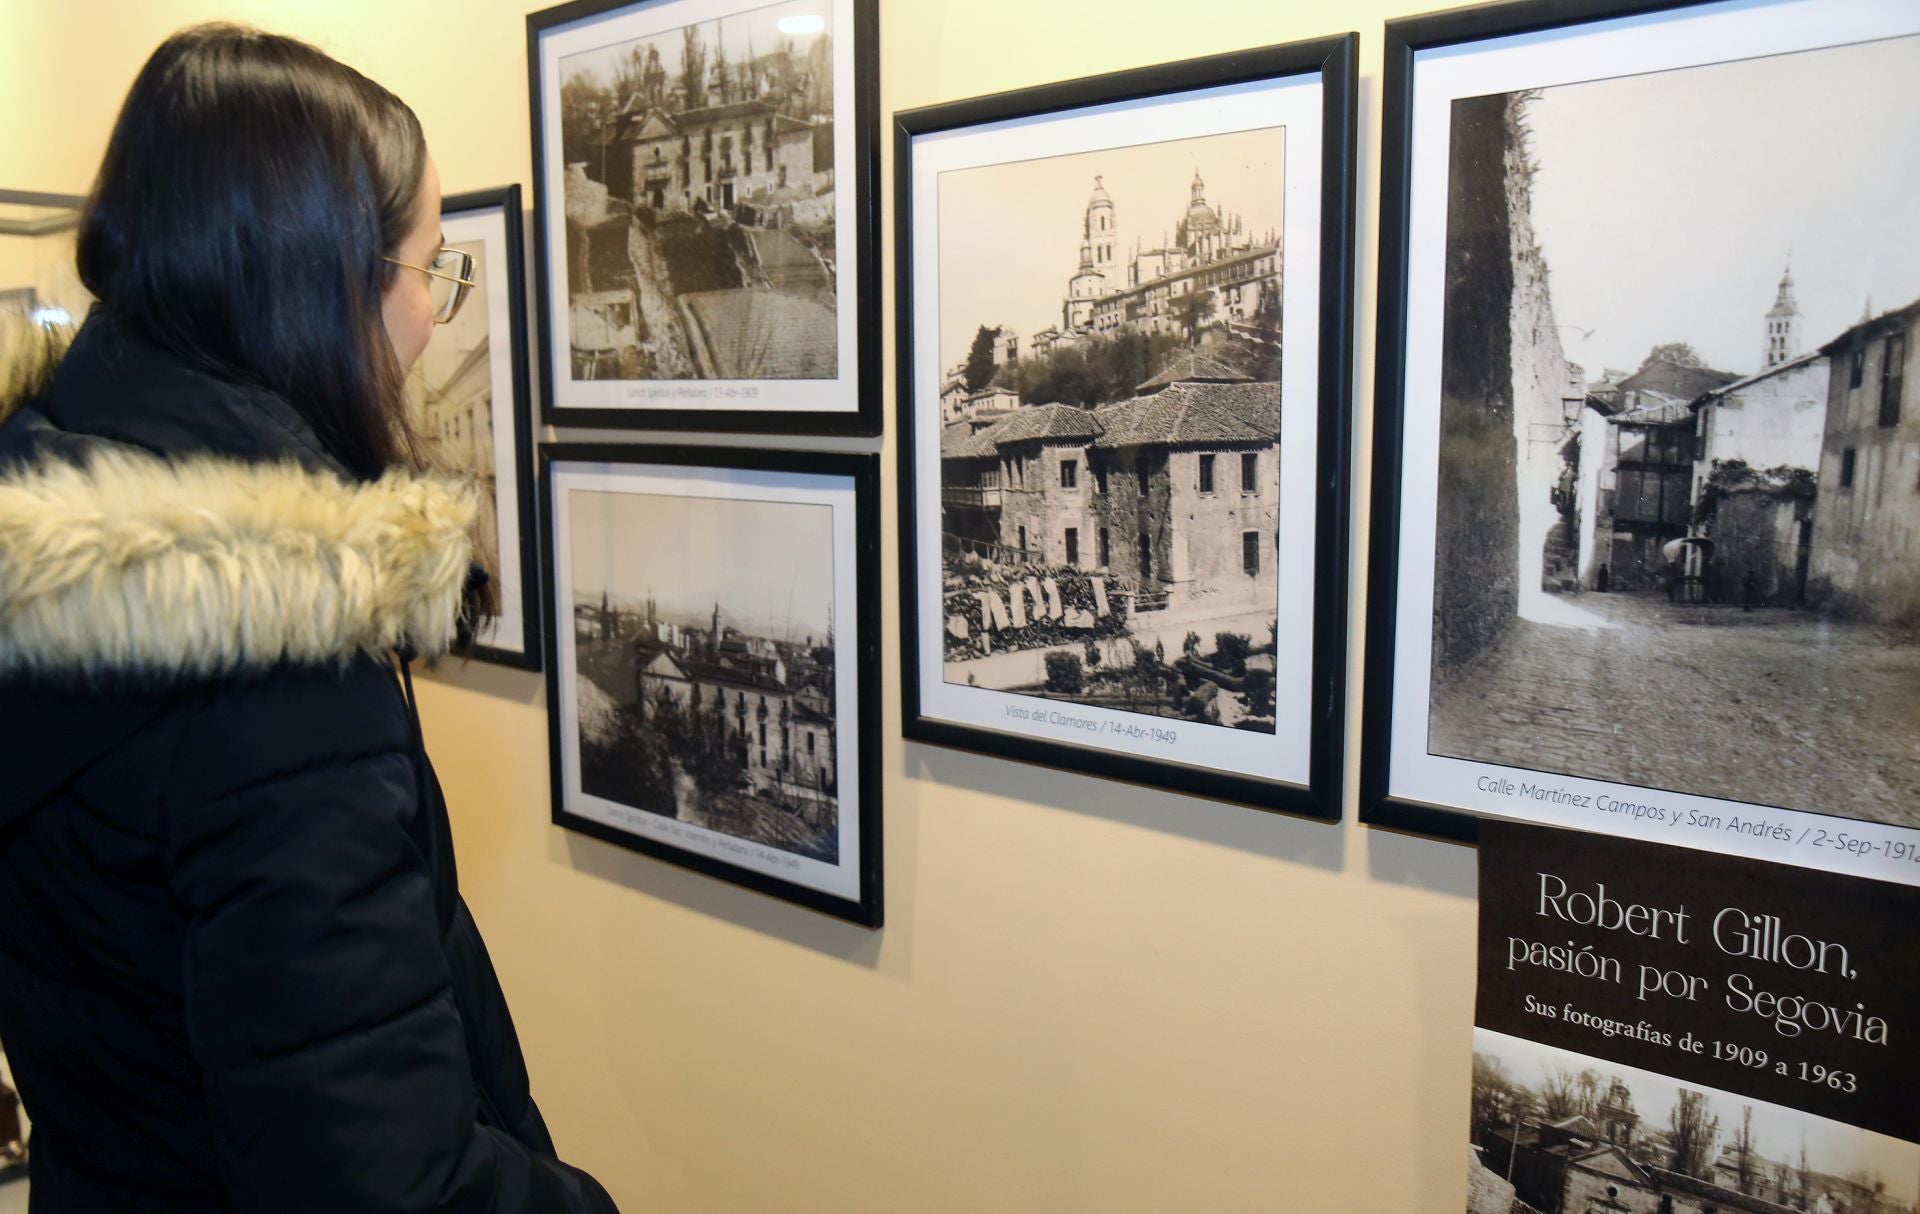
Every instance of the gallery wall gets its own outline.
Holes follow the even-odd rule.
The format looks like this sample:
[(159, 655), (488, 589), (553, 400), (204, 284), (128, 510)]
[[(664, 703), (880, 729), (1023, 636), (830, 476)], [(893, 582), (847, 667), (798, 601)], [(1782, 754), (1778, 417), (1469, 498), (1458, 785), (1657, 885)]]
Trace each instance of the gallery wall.
[[(1357, 1214), (1458, 1211), (1464, 1190), (1475, 908), (1472, 851), (1354, 825), (1326, 825), (900, 741), (894, 551), (885, 561), (883, 746), (887, 928), (876, 934), (551, 827), (542, 678), (484, 665), (448, 668), (421, 686), (426, 731), (453, 809), (464, 886), (513, 1004), (541, 1101), (565, 1155), (598, 1173), (628, 1211), (1060, 1212), (1337, 1210)], [(448, 192), (529, 180), (524, 4), (515, 0), (0, 0), (0, 187), (83, 193), (126, 85), (154, 43), (178, 25), (225, 16), (307, 38), (393, 88), (419, 111)], [(882, 0), (881, 112), (1161, 61), (1354, 29), (1361, 31), (1356, 494), (1365, 509), (1378, 179), (1381, 21), (1424, 7), (1324, 0), (1117, 0)], [(878, 445), (892, 469), (892, 317), (887, 313), (889, 436)], [(1365, 562), (1354, 560), (1356, 622)]]

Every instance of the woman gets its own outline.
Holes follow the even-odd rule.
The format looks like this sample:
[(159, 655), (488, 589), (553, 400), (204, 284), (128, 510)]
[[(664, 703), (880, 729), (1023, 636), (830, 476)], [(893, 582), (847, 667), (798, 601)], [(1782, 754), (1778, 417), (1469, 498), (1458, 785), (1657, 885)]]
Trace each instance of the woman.
[(36, 1211), (612, 1211), (602, 1187), (555, 1159), (489, 959), (457, 891), (444, 803), (422, 747), (406, 662), (449, 646), (467, 577), (472, 493), (419, 472), (401, 401), (405, 371), (462, 297), (439, 253), (438, 182), (415, 115), (387, 91), (301, 42), (215, 25), (171, 37), (143, 68), (121, 112), (78, 236), (80, 276), (100, 301), (62, 358), (31, 334), (0, 335), (0, 466), (0, 1030), (35, 1127), (30, 1173)]

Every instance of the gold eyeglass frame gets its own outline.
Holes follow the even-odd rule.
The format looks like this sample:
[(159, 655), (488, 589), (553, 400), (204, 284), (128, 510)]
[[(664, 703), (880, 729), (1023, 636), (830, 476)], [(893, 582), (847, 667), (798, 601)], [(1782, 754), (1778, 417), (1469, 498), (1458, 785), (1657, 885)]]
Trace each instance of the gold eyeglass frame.
[(478, 284), (471, 276), (475, 262), (471, 255), (462, 250), (443, 246), (434, 258), (436, 262), (449, 255), (458, 258), (461, 272), (450, 273), (388, 257), (383, 259), (392, 265), (416, 270), (432, 277), (452, 283), (455, 288), (446, 302), (437, 309), (434, 321), (436, 325), (450, 323), (461, 309), (467, 296)]

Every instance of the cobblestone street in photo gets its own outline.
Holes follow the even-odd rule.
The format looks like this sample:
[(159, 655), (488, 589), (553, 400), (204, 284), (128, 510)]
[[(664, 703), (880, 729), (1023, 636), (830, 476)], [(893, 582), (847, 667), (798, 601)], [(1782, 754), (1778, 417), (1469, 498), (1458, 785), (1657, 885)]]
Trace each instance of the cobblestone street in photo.
[(1652, 596), (1585, 594), (1577, 604), (1614, 625), (1603, 629), (1557, 627), (1518, 619), (1485, 654), (1434, 679), (1429, 749), (1433, 754), (1901, 825), (1920, 825), (1920, 637), (1864, 624), (1838, 622), (1798, 611), (1671, 603)]

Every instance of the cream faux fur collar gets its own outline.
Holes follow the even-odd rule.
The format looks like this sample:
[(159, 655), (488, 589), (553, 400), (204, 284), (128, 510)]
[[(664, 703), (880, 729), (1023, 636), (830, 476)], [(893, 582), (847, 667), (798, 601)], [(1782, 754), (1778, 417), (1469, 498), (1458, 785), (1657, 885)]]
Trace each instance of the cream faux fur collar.
[(72, 341), (72, 328), (42, 326), (14, 313), (0, 311), (0, 422), (4, 422), (20, 405), (46, 388), (60, 359)]
[(363, 485), (293, 466), (206, 459), (173, 461), (114, 451), (77, 466), (56, 460), (0, 480), (0, 674), (138, 672), (207, 676), (281, 663), (327, 663), (408, 644), (429, 656), (450, 646), (469, 564), (471, 527), (478, 507), (473, 489), (450, 482), (396, 473)]

